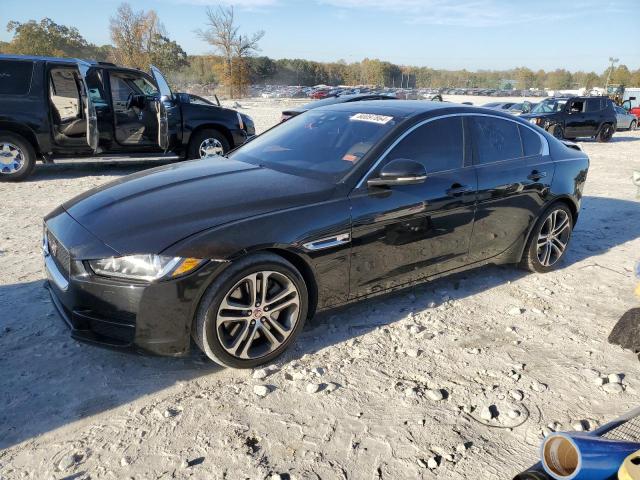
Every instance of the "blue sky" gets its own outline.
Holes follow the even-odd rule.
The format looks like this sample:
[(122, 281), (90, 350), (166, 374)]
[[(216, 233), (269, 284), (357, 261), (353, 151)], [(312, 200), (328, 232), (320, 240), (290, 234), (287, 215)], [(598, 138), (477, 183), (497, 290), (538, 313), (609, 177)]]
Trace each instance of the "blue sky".
[[(275, 58), (296, 57), (322, 61), (343, 59), (349, 62), (367, 57), (388, 60), (396, 63), (453, 69), (464, 68), (471, 70), (506, 68), (524, 65), (536, 69), (562, 68), (603, 71), (610, 56), (615, 56), (632, 69), (640, 68), (640, 0), (312, 0), (224, 0), (236, 5), (238, 19), (244, 33), (265, 29), (266, 34), (261, 43), (262, 54)], [(89, 41), (100, 44), (109, 43), (108, 20), (122, 0), (0, 0), (0, 40), (11, 38), (3, 26), (10, 19), (24, 21), (48, 16), (58, 23), (76, 26)], [(156, 9), (169, 34), (190, 54), (208, 53), (212, 50), (196, 36), (194, 30), (204, 27), (206, 7), (221, 3), (205, 0), (129, 0), (134, 9)]]

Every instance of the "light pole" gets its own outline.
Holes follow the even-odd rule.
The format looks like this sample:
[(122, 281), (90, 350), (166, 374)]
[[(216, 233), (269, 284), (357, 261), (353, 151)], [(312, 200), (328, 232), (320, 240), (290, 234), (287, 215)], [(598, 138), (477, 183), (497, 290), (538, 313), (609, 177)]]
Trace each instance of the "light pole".
[(605, 88), (605, 92), (609, 93), (608, 92), (608, 88), (611, 75), (614, 69), (616, 63), (618, 63), (619, 59), (613, 57), (609, 57), (610, 66), (609, 69), (606, 82)]

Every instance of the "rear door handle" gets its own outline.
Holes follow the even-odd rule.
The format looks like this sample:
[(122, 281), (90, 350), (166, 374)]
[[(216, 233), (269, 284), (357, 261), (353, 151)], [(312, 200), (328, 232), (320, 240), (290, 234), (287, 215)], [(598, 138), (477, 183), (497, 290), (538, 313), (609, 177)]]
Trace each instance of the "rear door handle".
[(458, 183), (454, 183), (446, 192), (448, 196), (459, 196), (472, 190), (470, 186), (466, 185), (462, 185)]
[(533, 181), (537, 181), (547, 176), (547, 172), (535, 170), (533, 170), (529, 176), (528, 174), (528, 179)]

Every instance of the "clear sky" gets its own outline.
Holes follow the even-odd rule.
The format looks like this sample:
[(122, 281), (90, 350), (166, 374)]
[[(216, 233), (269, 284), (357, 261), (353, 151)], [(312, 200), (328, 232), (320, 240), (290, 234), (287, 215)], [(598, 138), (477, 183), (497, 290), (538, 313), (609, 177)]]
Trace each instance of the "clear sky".
[[(266, 34), (261, 43), (262, 54), (275, 58), (295, 57), (321, 61), (344, 59), (348, 62), (369, 58), (378, 58), (400, 64), (452, 69), (499, 69), (520, 66), (549, 69), (562, 68), (601, 72), (607, 67), (608, 57), (616, 56), (631, 69), (640, 68), (640, 0), (234, 0), (225, 0), (235, 5), (242, 33), (265, 29)], [(8, 20), (24, 21), (48, 16), (58, 23), (77, 27), (89, 41), (99, 44), (109, 43), (108, 20), (122, 0), (0, 0), (0, 40), (11, 39), (4, 27)], [(210, 47), (198, 38), (194, 31), (205, 26), (205, 8), (221, 3), (207, 0), (128, 0), (134, 9), (156, 9), (169, 34), (190, 54), (210, 53)]]

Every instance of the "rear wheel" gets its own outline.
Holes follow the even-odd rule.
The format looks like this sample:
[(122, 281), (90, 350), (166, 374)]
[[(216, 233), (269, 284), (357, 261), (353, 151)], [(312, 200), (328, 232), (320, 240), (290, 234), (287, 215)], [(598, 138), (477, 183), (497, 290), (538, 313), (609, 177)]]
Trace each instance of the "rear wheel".
[(564, 132), (562, 126), (558, 124), (554, 124), (547, 128), (547, 131), (556, 138), (562, 140), (564, 137)]
[(596, 137), (597, 141), (602, 143), (609, 142), (613, 136), (614, 130), (613, 126), (610, 124), (604, 124), (601, 128)]
[(225, 154), (230, 150), (229, 143), (225, 137), (220, 131), (213, 129), (203, 129), (196, 133), (190, 140), (188, 151), (188, 159), (196, 159)]
[(563, 257), (570, 241), (573, 227), (573, 215), (567, 206), (561, 203), (555, 203), (548, 208), (539, 219), (526, 244), (520, 264), (521, 267), (527, 270), (540, 273), (545, 273), (554, 269)]
[(11, 133), (0, 133), (0, 181), (21, 181), (28, 177), (32, 172), (35, 166), (36, 159), (35, 151), (32, 145), (23, 137), (17, 134)]
[(629, 130), (631, 131), (635, 131), (637, 127), (637, 123), (636, 120), (633, 120), (630, 124)]
[(303, 278), (293, 265), (279, 256), (267, 252), (247, 257), (234, 263), (213, 282), (203, 297), (196, 316), (193, 333), (196, 343), (209, 358), (220, 365), (236, 368), (252, 368), (270, 361), (282, 354), (293, 342), (302, 329), (308, 313), (308, 292)]

